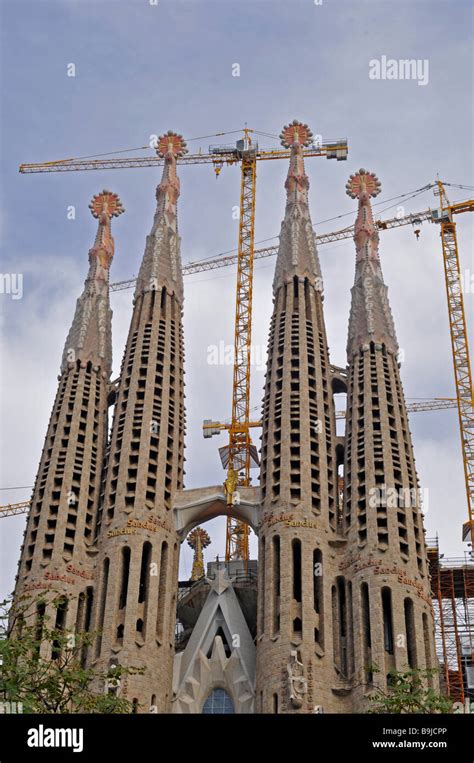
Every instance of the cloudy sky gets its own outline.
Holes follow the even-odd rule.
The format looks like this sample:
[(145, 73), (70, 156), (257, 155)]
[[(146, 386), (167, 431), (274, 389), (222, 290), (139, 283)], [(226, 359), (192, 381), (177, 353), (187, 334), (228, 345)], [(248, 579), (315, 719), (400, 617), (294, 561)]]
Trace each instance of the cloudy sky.
[[(150, 136), (173, 128), (184, 135), (193, 153), (211, 143), (232, 142), (237, 136), (203, 137), (248, 127), (275, 135), (293, 118), (303, 119), (324, 139), (347, 137), (349, 144), (348, 162), (309, 159), (311, 217), (320, 234), (352, 223), (356, 204), (344, 194), (347, 176), (362, 166), (377, 173), (383, 186), (375, 210), (383, 218), (424, 210), (437, 204), (431, 189), (412, 198), (414, 192), (439, 177), (452, 184), (473, 185), (472, 3), (467, 0), (346, 0), (221, 0), (215, 3), (204, 0), (0, 0), (2, 23), (1, 94), (1, 183), (2, 273), (23, 275), (22, 299), (0, 293), (3, 336), (1, 382), (1, 503), (29, 499), (56, 388), (62, 348), (87, 269), (87, 255), (97, 228), (87, 208), (92, 195), (105, 187), (119, 193), (127, 213), (113, 223), (116, 245), (112, 281), (136, 275), (152, 220), (159, 172), (155, 168), (20, 176), (19, 163), (87, 156), (149, 145)], [(454, 387), (439, 229), (425, 222), (418, 242), (410, 225), (381, 234), (380, 253), (403, 355), (402, 375), (407, 399), (454, 395)], [(209, 364), (209, 347), (233, 342), (235, 267), (186, 277), (185, 320), (187, 403), (187, 488), (223, 481), (217, 450), (226, 438), (201, 439), (203, 418), (228, 419), (231, 399), (231, 366)], [(461, 526), (467, 514), (456, 411), (412, 414), (411, 425), (421, 486), (428, 491), (427, 536), (438, 534), (445, 556), (462, 556)], [(217, 255), (236, 247), (238, 224), (232, 211), (239, 200), (239, 169), (225, 167), (217, 181), (209, 165), (182, 167), (179, 215), (183, 262)], [(354, 246), (351, 239), (319, 248), (325, 284), (325, 311), (332, 363), (344, 366), (349, 303), (354, 267)], [(286, 162), (265, 162), (258, 165), (256, 240), (275, 244), (284, 210)], [(269, 323), (273, 258), (256, 263), (253, 341), (257, 360), (265, 350)], [(1, 593), (12, 589), (25, 515), (1, 521)], [(132, 291), (113, 293), (114, 373), (118, 373), (131, 310)], [(415, 59), (418, 63), (420, 79), (372, 79), (370, 61)], [(458, 219), (461, 266), (472, 280), (472, 221), (469, 214)], [(213, 539), (206, 558), (224, 554), (224, 518), (207, 525)], [(252, 371), (252, 406), (260, 405), (264, 376), (261, 362)], [(473, 282), (465, 295), (472, 346)], [(180, 565), (183, 578), (190, 575), (191, 551), (187, 546)], [(449, 187), (451, 201), (470, 197), (472, 190)], [(262, 146), (279, 146), (271, 137), (259, 139)], [(68, 207), (75, 207), (75, 219), (68, 219)]]

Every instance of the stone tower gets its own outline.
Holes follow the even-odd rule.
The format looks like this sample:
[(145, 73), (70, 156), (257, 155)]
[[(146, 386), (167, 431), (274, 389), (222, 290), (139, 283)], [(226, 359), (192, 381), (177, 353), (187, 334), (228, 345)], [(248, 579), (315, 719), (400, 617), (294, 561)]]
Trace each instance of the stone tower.
[[(313, 137), (307, 125), (295, 121), (282, 130), (281, 144), (290, 150), (286, 205), (273, 286), (274, 306), (270, 329), (264, 400), (260, 486), (243, 487), (234, 517), (249, 524), (259, 536), (259, 560), (246, 563), (234, 560), (225, 572), (218, 561), (209, 565), (206, 577), (202, 550), (210, 538), (200, 524), (230, 511), (222, 484), (184, 490), (184, 358), (182, 329), (183, 287), (177, 214), (180, 186), (176, 171), (177, 159), (187, 152), (183, 137), (170, 131), (159, 139), (156, 153), (164, 159), (163, 175), (156, 192), (157, 208), (136, 284), (132, 317), (118, 383), (111, 384), (111, 315), (108, 292), (109, 267), (115, 250), (109, 223), (124, 210), (117, 196), (105, 190), (89, 206), (100, 224), (89, 256), (90, 269), (64, 349), (58, 389), (34, 490), (16, 586), (16, 601), (25, 594), (47, 593), (46, 605), (57, 628), (94, 633), (94, 641), (81, 657), (102, 676), (113, 665), (141, 669), (126, 676), (115, 689), (96, 677), (94, 691), (116, 690), (140, 712), (205, 712), (219, 703), (238, 712), (275, 713), (361, 713), (373, 688), (386, 688), (389, 671), (437, 666), (429, 577), (418, 482), (399, 369), (397, 340), (378, 254), (378, 235), (369, 200), (381, 190), (376, 176), (362, 169), (348, 180), (347, 193), (359, 201), (354, 236), (357, 251), (345, 370), (330, 364), (324, 319), (322, 279), (308, 204), (309, 181), (304, 168), (304, 149)], [(196, 553), (191, 580), (184, 584), (177, 604), (179, 547), (187, 536)], [(333, 395), (347, 390), (346, 433), (337, 437)], [(115, 403), (112, 429), (107, 443), (107, 408)], [(48, 600), (53, 594), (62, 597), (58, 609)], [(181, 629), (175, 639), (176, 613)]]
[[(380, 184), (375, 175), (362, 169), (350, 178), (346, 187), (348, 195), (358, 199), (358, 212), (355, 226), (356, 266), (347, 343), (348, 385), (344, 476), (345, 490), (343, 520), (343, 531), (348, 542), (334, 591), (340, 637), (335, 633), (335, 661), (342, 673), (349, 678), (352, 674), (365, 684), (385, 687), (387, 672), (407, 667), (436, 668), (433, 618), (423, 523), (412, 443), (399, 369), (397, 340), (378, 254), (378, 232), (373, 220), (370, 198), (380, 193)], [(362, 708), (364, 688), (352, 691), (352, 711)], [(370, 665), (376, 666), (379, 672), (372, 672)]]
[(176, 171), (176, 159), (187, 151), (182, 137), (170, 131), (158, 141), (157, 154), (165, 159), (162, 179), (156, 190), (157, 208), (137, 280), (132, 317), (119, 380), (97, 532), (98, 545), (97, 584), (92, 629), (99, 634), (89, 657), (90, 663), (104, 671), (113, 664), (147, 668), (144, 675), (128, 676), (120, 693), (147, 711), (162, 712), (169, 710), (171, 688), (179, 546), (174, 524), (172, 508), (174, 494), (183, 487), (184, 463), (184, 383), (182, 322), (183, 290), (180, 242), (177, 226), (177, 203), (180, 187)]
[(62, 600), (58, 608), (48, 607), (51, 626), (73, 630), (86, 628), (90, 619), (94, 573), (94, 529), (98, 512), (102, 465), (106, 448), (108, 399), (112, 359), (111, 326), (112, 313), (109, 303), (109, 270), (114, 253), (114, 242), (111, 232), (111, 218), (124, 212), (118, 196), (106, 190), (94, 197), (90, 205), (92, 215), (99, 220), (95, 243), (89, 252), (89, 270), (82, 295), (77, 301), (75, 315), (64, 347), (58, 389), (50, 419), (33, 492), (17, 578), (15, 602), (24, 594), (49, 594)]
[(336, 569), (335, 562), (338, 539), (338, 514), (335, 416), (329, 356), (323, 313), (322, 280), (307, 199), (309, 183), (304, 167), (303, 147), (310, 142), (311, 133), (306, 125), (293, 121), (281, 134), (282, 145), (292, 148), (286, 184), (287, 198), (274, 281), (274, 306), (270, 329), (264, 402), (261, 464), (262, 517), (260, 522), (256, 703), (257, 713), (311, 713), (318, 704), (328, 712), (337, 710), (338, 700), (330, 691), (334, 679), (330, 587)]

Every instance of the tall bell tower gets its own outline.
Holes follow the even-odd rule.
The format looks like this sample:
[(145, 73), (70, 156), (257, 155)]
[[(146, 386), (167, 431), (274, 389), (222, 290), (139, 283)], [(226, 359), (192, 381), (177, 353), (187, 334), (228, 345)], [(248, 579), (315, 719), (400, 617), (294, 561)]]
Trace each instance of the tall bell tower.
[[(374, 173), (361, 169), (348, 180), (346, 191), (350, 197), (359, 200), (355, 226), (356, 264), (347, 342), (348, 380), (344, 479), (345, 487), (344, 531), (348, 540), (347, 552), (340, 566), (343, 580), (351, 586), (352, 613), (354, 640), (353, 669), (364, 685), (386, 688), (388, 671), (410, 668), (436, 668), (435, 637), (422, 509), (411, 436), (400, 374), (398, 356), (399, 349), (378, 252), (379, 235), (373, 219), (370, 199), (380, 193), (380, 183)], [(359, 688), (353, 692), (354, 711), (362, 709), (363, 690)], [(349, 611), (349, 601), (337, 591), (339, 611)], [(343, 668), (348, 669), (341, 652)]]
[(172, 509), (173, 495), (183, 487), (185, 418), (182, 320), (183, 298), (182, 270), (177, 220), (177, 203), (181, 187), (176, 172), (176, 159), (187, 151), (181, 135), (170, 131), (158, 140), (157, 152), (164, 160), (163, 176), (156, 192), (157, 206), (152, 228), (147, 240), (135, 291), (133, 313), (120, 374), (97, 530), (98, 554), (96, 595), (92, 629), (99, 634), (90, 655), (91, 664), (106, 670), (113, 664), (145, 668), (145, 674), (128, 676), (120, 693), (147, 711), (166, 712), (170, 704), (179, 550)]
[(15, 592), (15, 602), (25, 593), (34, 598), (40, 593), (45, 602), (59, 596), (59, 607), (40, 603), (40, 616), (47, 614), (52, 627), (83, 630), (90, 620), (95, 562), (94, 531), (99, 509), (101, 471), (106, 448), (108, 399), (112, 360), (111, 319), (112, 315), (109, 302), (109, 271), (114, 252), (114, 242), (111, 231), (111, 219), (124, 211), (118, 196), (109, 190), (95, 195), (90, 205), (91, 213), (99, 222), (94, 244), (89, 252), (89, 269), (82, 294), (77, 301), (75, 315), (64, 347), (57, 391), (35, 482), (20, 561)]
[(337, 485), (335, 413), (331, 386), (329, 354), (323, 312), (323, 285), (308, 203), (309, 181), (304, 168), (303, 147), (309, 144), (312, 136), (308, 126), (294, 120), (281, 134), (282, 145), (291, 149), (290, 165), (285, 185), (287, 197), (273, 287), (274, 306), (270, 330), (263, 414), (261, 489), (262, 501), (259, 546), (259, 567), (256, 712), (312, 713), (315, 705), (325, 705), (329, 712), (337, 702), (329, 688), (333, 659), (330, 647), (332, 640), (331, 606), (329, 588), (335, 553), (332, 544), (337, 538)]

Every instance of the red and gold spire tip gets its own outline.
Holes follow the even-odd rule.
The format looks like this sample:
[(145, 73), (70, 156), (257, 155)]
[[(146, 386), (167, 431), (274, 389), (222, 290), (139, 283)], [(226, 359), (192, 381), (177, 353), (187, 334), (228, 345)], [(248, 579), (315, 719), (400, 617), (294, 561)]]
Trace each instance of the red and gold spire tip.
[(89, 206), (93, 217), (98, 218), (105, 214), (110, 219), (113, 217), (117, 217), (125, 211), (120, 199), (117, 194), (104, 189), (101, 193), (94, 195)]
[(359, 199), (363, 193), (366, 193), (370, 196), (375, 197), (381, 192), (381, 184), (377, 176), (373, 173), (362, 168), (356, 173), (351, 175), (346, 185), (346, 193), (353, 199), (357, 198)]
[(298, 143), (303, 146), (307, 146), (312, 142), (313, 134), (307, 124), (302, 123), (295, 119), (293, 122), (285, 126), (280, 134), (281, 145), (282, 145), (286, 148), (290, 148), (293, 144)]
[(157, 154), (161, 159), (169, 153), (173, 154), (175, 158), (181, 157), (188, 152), (186, 142), (182, 136), (171, 130), (169, 130), (166, 134), (159, 137), (155, 146)]

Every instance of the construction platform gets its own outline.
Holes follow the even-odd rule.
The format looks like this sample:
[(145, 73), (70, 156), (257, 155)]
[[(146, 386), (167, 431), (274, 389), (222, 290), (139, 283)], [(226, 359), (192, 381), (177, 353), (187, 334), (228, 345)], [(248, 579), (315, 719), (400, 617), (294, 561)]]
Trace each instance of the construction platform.
[(445, 558), (439, 551), (438, 538), (427, 540), (428, 554), (435, 618), (437, 652), (442, 672), (441, 677), (442, 686), (446, 692), (454, 701), (463, 703), (468, 699), (474, 703), (474, 561), (467, 552), (465, 557), (453, 558)]

